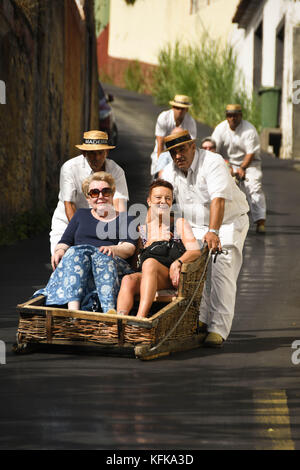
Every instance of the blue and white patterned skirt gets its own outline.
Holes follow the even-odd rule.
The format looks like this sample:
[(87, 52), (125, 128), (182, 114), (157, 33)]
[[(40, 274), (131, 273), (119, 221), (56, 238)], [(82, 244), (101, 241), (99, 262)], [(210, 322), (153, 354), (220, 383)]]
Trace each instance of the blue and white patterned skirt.
[(117, 298), (123, 276), (134, 272), (129, 264), (124, 259), (117, 257), (113, 258), (100, 252), (98, 248), (90, 245), (79, 245), (69, 248), (52, 274), (46, 287), (35, 292), (34, 297), (43, 294), (46, 298), (45, 305), (64, 305), (69, 302), (77, 300), (81, 303), (94, 292), (97, 293), (101, 306), (103, 312), (116, 308)]

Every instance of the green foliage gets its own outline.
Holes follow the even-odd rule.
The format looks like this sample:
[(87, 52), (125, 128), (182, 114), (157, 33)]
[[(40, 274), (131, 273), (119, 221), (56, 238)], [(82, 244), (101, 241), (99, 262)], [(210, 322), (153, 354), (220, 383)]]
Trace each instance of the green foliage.
[(48, 211), (50, 210), (45, 208), (43, 209), (37, 209), (33, 211), (28, 211), (18, 215), (12, 220), (7, 224), (0, 226), (0, 246), (7, 245), (15, 244), (18, 240), (22, 240), (33, 237), (48, 230), (49, 230), (51, 222), (51, 215), (53, 211)]
[(221, 49), (220, 43), (204, 35), (199, 46), (182, 46), (177, 42), (173, 47), (169, 45), (159, 52), (159, 67), (154, 74), (154, 83), (152, 92), (158, 104), (166, 104), (177, 94), (184, 94), (190, 96), (193, 103), (191, 114), (199, 121), (213, 127), (223, 120), (225, 115), (225, 108), (228, 103), (240, 103), (243, 108), (243, 117), (251, 122), (260, 130), (260, 117), (259, 100), (257, 96), (249, 98), (245, 92), (244, 79), (237, 67), (236, 59), (232, 47), (228, 45)]
[(107, 25), (109, 23), (110, 1), (111, 0), (95, 0), (94, 3), (94, 9), (95, 23), (96, 35), (98, 36)]
[(136, 60), (129, 64), (124, 73), (124, 81), (127, 89), (141, 93), (144, 91), (145, 86), (143, 73), (139, 61)]

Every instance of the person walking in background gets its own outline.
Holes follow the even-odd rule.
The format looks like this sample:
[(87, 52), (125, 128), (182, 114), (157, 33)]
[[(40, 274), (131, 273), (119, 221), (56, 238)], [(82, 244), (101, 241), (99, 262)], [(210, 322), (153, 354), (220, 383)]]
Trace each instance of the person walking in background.
[(107, 158), (110, 149), (114, 149), (116, 147), (108, 145), (108, 137), (107, 133), (95, 130), (84, 133), (84, 139), (83, 144), (75, 146), (82, 151), (82, 154), (69, 160), (62, 165), (60, 176), (60, 185), (59, 190), (58, 203), (53, 215), (50, 236), (51, 254), (53, 254), (55, 248), (70, 221), (78, 208), (89, 208), (87, 200), (82, 191), (82, 182), (88, 177), (95, 172), (104, 171), (111, 174), (115, 180), (116, 188), (113, 201), (115, 209), (119, 212), (125, 211), (128, 198), (128, 189), (124, 171), (117, 163)]
[[(215, 153), (217, 153), (216, 144), (215, 140), (210, 137), (205, 137), (201, 142), (201, 148), (208, 151)], [(227, 165), (232, 176), (233, 176), (233, 171), (231, 166), (228, 160), (224, 159)]]
[(251, 215), (256, 227), (257, 233), (264, 234), (266, 231), (265, 227), (266, 217), (266, 199), (262, 187), (262, 174), (260, 150), (260, 142), (258, 134), (254, 126), (249, 122), (242, 118), (242, 107), (238, 104), (229, 104), (226, 108), (226, 120), (217, 125), (212, 135), (217, 145), (217, 152), (229, 161), (233, 174), (237, 177), (240, 182), (240, 188), (245, 192), (250, 208)]
[(201, 142), (201, 148), (205, 150), (211, 151), (212, 152), (216, 152), (216, 142), (210, 137), (205, 137)]
[(231, 176), (224, 160), (221, 156), (196, 147), (195, 141), (186, 130), (166, 137), (165, 142), (173, 161), (163, 170), (163, 178), (171, 183), (174, 188), (174, 196), (183, 216), (190, 224), (196, 239), (201, 243), (206, 242), (211, 252), (219, 251), (225, 248), (226, 252), (219, 254), (209, 268), (200, 307), (200, 329), (208, 333), (203, 344), (208, 347), (220, 347), (227, 338), (230, 332), (234, 315), (236, 295), (237, 281), (243, 258), (242, 252), (249, 225), (248, 212), (249, 208), (245, 195), (238, 187)]
[(184, 95), (175, 95), (174, 99), (168, 103), (173, 107), (171, 109), (160, 113), (157, 119), (155, 130), (155, 136), (156, 138), (155, 147), (151, 155), (151, 174), (153, 177), (172, 161), (168, 152), (165, 152), (164, 138), (176, 130), (180, 131), (184, 129), (188, 130), (193, 139), (197, 137), (197, 129), (196, 122), (189, 113), (189, 109), (192, 105), (188, 96)]

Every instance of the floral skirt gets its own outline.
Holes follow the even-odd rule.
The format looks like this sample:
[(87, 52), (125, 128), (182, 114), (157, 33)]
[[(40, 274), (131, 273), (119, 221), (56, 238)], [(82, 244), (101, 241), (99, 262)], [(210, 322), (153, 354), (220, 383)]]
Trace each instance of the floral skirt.
[(35, 292), (33, 297), (43, 294), (46, 298), (45, 305), (64, 305), (71, 301), (77, 300), (82, 304), (94, 291), (97, 295), (103, 312), (116, 308), (117, 298), (123, 276), (134, 272), (129, 264), (124, 259), (117, 257), (113, 258), (100, 252), (99, 249), (90, 245), (80, 245), (69, 248), (52, 274), (46, 287)]

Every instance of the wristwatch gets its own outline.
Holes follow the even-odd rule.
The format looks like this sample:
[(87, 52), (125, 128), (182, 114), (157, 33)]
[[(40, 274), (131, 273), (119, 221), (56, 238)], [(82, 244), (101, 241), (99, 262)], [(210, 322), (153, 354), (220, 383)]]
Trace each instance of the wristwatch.
[(215, 229), (209, 229), (208, 232), (210, 232), (215, 233), (218, 237), (219, 235), (219, 230)]

